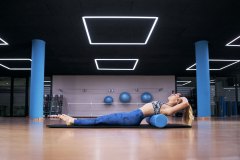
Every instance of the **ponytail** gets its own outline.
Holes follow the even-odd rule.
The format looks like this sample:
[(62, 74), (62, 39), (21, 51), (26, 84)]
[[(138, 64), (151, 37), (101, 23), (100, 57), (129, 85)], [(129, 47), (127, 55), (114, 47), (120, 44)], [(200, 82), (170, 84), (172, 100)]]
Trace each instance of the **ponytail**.
[(186, 124), (191, 125), (192, 125), (192, 123), (194, 119), (193, 111), (191, 105), (188, 106), (188, 107), (184, 109), (183, 114), (183, 120)]

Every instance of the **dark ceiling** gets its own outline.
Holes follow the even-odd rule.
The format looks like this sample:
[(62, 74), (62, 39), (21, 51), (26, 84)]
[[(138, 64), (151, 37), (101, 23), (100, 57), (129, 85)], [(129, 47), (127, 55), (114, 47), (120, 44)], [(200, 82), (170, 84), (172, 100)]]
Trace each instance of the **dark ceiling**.
[[(0, 6), (0, 37), (10, 44), (7, 46), (0, 46), (0, 58), (31, 58), (31, 43), (32, 39), (41, 39), (46, 41), (46, 52), (45, 71), (46, 75), (62, 74), (71, 75), (164, 75), (191, 76), (195, 76), (195, 71), (186, 71), (186, 68), (195, 63), (195, 55), (194, 42), (201, 40), (205, 40), (209, 41), (209, 57), (212, 59), (240, 59), (240, 47), (226, 47), (225, 44), (240, 35), (240, 0), (170, 0), (166, 1), (160, 0), (54, 0), (40, 0), (36, 1), (32, 0), (3, 0)], [(141, 16), (158, 17), (158, 21), (147, 44), (145, 45), (90, 45), (87, 36), (82, 19), (83, 16)], [(89, 20), (89, 30), (92, 34), (93, 41), (99, 41), (108, 42), (108, 40), (115, 42), (121, 41), (128, 42), (144, 41), (148, 31), (154, 20), (115, 21), (111, 24), (106, 20), (101, 21), (97, 20)], [(97, 70), (94, 61), (97, 57), (99, 59), (103, 58), (124, 59), (130, 58), (139, 59), (136, 69), (132, 71), (113, 71)], [(220, 71), (211, 71), (211, 75), (231, 75), (238, 74), (240, 69), (239, 63)], [(30, 74), (30, 71), (10, 71), (0, 66), (0, 72), (2, 75), (9, 74)], [(29, 66), (29, 62), (27, 62), (22, 67)]]

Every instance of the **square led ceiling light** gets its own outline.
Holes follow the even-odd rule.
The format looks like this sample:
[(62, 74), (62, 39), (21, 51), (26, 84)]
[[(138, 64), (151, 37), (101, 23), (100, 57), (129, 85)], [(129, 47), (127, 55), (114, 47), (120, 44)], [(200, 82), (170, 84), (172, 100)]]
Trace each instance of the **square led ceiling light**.
[(8, 45), (8, 43), (1, 38), (0, 39), (0, 45)]
[(4, 59), (0, 59), (0, 66), (5, 68), (9, 70), (16, 70), (14, 71), (23, 70), (31, 70), (31, 68), (16, 68), (7, 66), (1, 63), (1, 61), (30, 61), (30, 62), (33, 60), (26, 58), (2, 58)]
[(136, 67), (138, 62), (138, 59), (94, 59), (96, 66), (97, 69), (100, 70), (135, 70)]
[(238, 37), (234, 39), (225, 45), (228, 46), (240, 47), (240, 36), (238, 36)]
[(130, 16), (84, 16), (82, 18), (85, 29), (88, 39), (90, 45), (146, 45), (153, 31), (158, 20), (158, 17), (150, 17)]
[[(222, 70), (235, 64), (239, 62), (240, 62), (240, 60), (231, 60), (217, 59), (209, 59), (209, 62), (227, 62), (227, 64), (223, 66), (216, 68), (211, 68), (208, 70), (212, 70), (217, 71)], [(196, 63), (192, 65), (185, 70), (196, 70)]]

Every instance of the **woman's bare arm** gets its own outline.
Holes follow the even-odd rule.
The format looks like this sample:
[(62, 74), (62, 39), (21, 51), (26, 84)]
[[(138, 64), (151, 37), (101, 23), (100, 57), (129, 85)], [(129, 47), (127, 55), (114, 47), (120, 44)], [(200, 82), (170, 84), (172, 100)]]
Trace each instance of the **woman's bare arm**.
[(187, 98), (183, 97), (180, 97), (181, 101), (182, 102), (172, 107), (169, 107), (161, 109), (161, 113), (167, 115), (172, 115), (181, 110), (189, 106), (189, 104)]

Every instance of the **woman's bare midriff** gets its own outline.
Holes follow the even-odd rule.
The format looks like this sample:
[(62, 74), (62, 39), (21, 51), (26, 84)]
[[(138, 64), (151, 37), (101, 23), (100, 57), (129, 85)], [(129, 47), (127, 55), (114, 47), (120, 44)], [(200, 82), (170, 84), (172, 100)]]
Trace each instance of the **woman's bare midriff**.
[[(151, 116), (154, 115), (154, 111), (152, 103), (148, 103), (146, 104), (140, 108), (138, 109), (142, 110), (143, 113), (145, 117)], [(160, 113), (163, 114), (165, 114), (165, 110), (166, 108), (170, 108), (170, 106), (163, 104), (160, 109)]]

